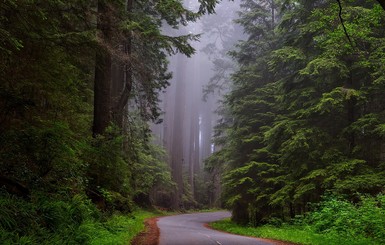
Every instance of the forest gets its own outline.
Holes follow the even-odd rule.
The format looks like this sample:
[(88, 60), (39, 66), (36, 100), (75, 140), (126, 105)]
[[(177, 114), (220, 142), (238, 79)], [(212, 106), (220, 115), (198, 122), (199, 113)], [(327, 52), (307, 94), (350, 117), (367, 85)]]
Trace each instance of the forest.
[(232, 220), (235, 224), (254, 226), (306, 223), (319, 232), (334, 232), (344, 236), (371, 238), (378, 244), (385, 243), (385, 71), (385, 2), (368, 0), (238, 0), (230, 1), (208, 0), (191, 1), (173, 0), (5, 0), (0, 2), (0, 240), (7, 244), (109, 244), (92, 242), (92, 234), (125, 222), (123, 217), (134, 219), (136, 210), (157, 209), (180, 212), (210, 208), (225, 208), (232, 211)]

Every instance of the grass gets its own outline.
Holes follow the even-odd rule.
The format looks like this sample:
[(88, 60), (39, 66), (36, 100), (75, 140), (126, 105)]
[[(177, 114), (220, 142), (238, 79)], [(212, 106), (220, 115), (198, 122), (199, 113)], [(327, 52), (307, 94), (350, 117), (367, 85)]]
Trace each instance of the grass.
[(117, 245), (129, 244), (133, 238), (145, 228), (144, 224), (144, 220), (148, 218), (169, 214), (155, 209), (148, 211), (138, 209), (129, 214), (117, 213), (112, 215), (100, 212), (93, 203), (83, 195), (76, 195), (71, 198), (62, 200), (57, 198), (47, 198), (42, 195), (36, 195), (34, 202), (27, 201), (23, 199), (2, 192), (0, 187), (0, 244), (8, 245), (17, 244), (23, 245), (36, 244), (46, 245), (57, 244), (91, 244), (95, 245), (102, 244), (112, 244)]
[(37, 244), (47, 245), (56, 244), (70, 244), (111, 245), (126, 245), (130, 244), (133, 238), (145, 228), (144, 223), (145, 219), (161, 215), (160, 213), (139, 210), (129, 215), (118, 214), (110, 217), (106, 220), (102, 222), (97, 220), (87, 220), (81, 223), (78, 227), (71, 225), (56, 232), (45, 232), (41, 234), (34, 232), (24, 235), (20, 235), (15, 232), (7, 232), (3, 230), (0, 230), (0, 244), (8, 245), (17, 244), (32, 244), (30, 245)]
[(313, 231), (310, 226), (306, 226), (284, 225), (280, 227), (268, 226), (269, 225), (264, 226), (256, 227), (243, 226), (236, 224), (229, 219), (225, 219), (223, 220), (211, 223), (210, 226), (215, 229), (225, 231), (231, 233), (248, 236), (263, 238), (273, 239), (295, 243), (300, 244), (325, 245), (325, 244), (332, 245), (374, 245), (379, 243), (370, 239), (362, 237), (342, 237), (332, 233), (324, 234), (319, 234)]
[(78, 229), (82, 229), (81, 234), (91, 236), (86, 240), (90, 240), (88, 244), (97, 245), (106, 245), (110, 244), (113, 245), (117, 245), (130, 244), (131, 240), (145, 228), (144, 224), (144, 220), (148, 218), (155, 217), (161, 214), (142, 210), (138, 210), (131, 215), (114, 215), (104, 223), (85, 223)]

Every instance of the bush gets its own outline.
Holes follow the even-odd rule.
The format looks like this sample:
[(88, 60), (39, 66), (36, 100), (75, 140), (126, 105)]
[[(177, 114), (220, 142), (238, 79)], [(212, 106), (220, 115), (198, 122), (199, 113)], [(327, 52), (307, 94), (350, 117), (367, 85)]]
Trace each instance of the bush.
[(78, 231), (79, 227), (84, 223), (98, 221), (101, 216), (99, 212), (93, 204), (83, 195), (75, 195), (71, 198), (67, 197), (59, 198), (58, 195), (47, 197), (40, 193), (33, 193), (32, 202), (9, 194), (2, 189), (0, 199), (0, 239), (3, 244), (62, 244), (75, 243), (79, 236)]
[(375, 197), (367, 196), (361, 196), (359, 203), (353, 203), (335, 196), (331, 196), (319, 204), (316, 210), (308, 214), (304, 221), (312, 227), (316, 231), (320, 233), (334, 233), (346, 237), (350, 237), (353, 239), (359, 237), (367, 237), (385, 244), (385, 195), (381, 194)]

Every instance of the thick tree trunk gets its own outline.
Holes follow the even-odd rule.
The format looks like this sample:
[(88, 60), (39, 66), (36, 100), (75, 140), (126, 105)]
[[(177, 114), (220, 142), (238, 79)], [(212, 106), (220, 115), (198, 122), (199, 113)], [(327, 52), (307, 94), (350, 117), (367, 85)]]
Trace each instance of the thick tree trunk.
[[(113, 80), (113, 92), (114, 104), (112, 114), (113, 112), (113, 118), (114, 122), (118, 127), (123, 128), (123, 118), (125, 114), (125, 108), (128, 103), (129, 97), (131, 93), (132, 87), (132, 71), (131, 66), (128, 61), (124, 63), (118, 61), (116, 74), (113, 75), (117, 78)], [(129, 39), (124, 46), (124, 53), (127, 55), (131, 53), (131, 45)]]
[(190, 130), (190, 142), (189, 157), (189, 177), (192, 195), (194, 199), (195, 197), (195, 177), (197, 173), (198, 175), (199, 169), (199, 117), (196, 106), (192, 110)]
[[(123, 110), (119, 110), (118, 106), (117, 106), (121, 96), (121, 94), (124, 88), (125, 81), (124, 66), (124, 62), (123, 62), (119, 59), (114, 59), (112, 66), (112, 80), (111, 97), (112, 101), (111, 102), (114, 106), (112, 112), (112, 118), (114, 122), (118, 127), (122, 128), (123, 126)], [(121, 48), (119, 51), (124, 52), (124, 47), (123, 44)]]
[[(182, 205), (181, 201), (183, 193), (184, 186), (183, 185), (183, 164), (184, 160), (183, 151), (184, 131), (183, 133), (185, 102), (185, 83), (184, 78), (185, 70), (185, 66), (183, 62), (178, 62), (177, 66), (176, 83), (175, 110), (174, 114), (172, 140), (172, 150), (171, 163), (172, 177), (177, 185), (177, 189), (175, 194), (173, 198), (173, 209), (179, 209)], [(178, 56), (179, 59), (182, 56)]]
[[(126, 36), (126, 41), (122, 43), (122, 48), (121, 52), (124, 54), (125, 58), (124, 62), (118, 62), (119, 66), (118, 70), (119, 75), (118, 80), (114, 81), (115, 86), (114, 95), (113, 94), (114, 100), (114, 105), (112, 109), (114, 123), (121, 128), (123, 127), (123, 118), (125, 114), (125, 109), (129, 99), (131, 93), (133, 80), (132, 79), (132, 69), (131, 60), (127, 59), (127, 57), (130, 57), (132, 50), (132, 44), (131, 35)], [(133, 8), (133, 0), (129, 0), (125, 3), (127, 4), (126, 9), (128, 13), (131, 13)]]
[(200, 152), (201, 158), (201, 163), (207, 158), (211, 155), (212, 135), (212, 130), (213, 110), (214, 104), (213, 97), (210, 97), (203, 105), (204, 107), (205, 108), (201, 109), (201, 138), (201, 148), (200, 146), (201, 154)]
[[(125, 57), (118, 57), (112, 62), (111, 50), (112, 46), (112, 37), (113, 33), (112, 28), (112, 12), (107, 1), (98, 0), (98, 13), (97, 28), (100, 41), (100, 47), (96, 55), (95, 81), (94, 90), (94, 112), (93, 135), (103, 134), (107, 126), (113, 121), (118, 127), (123, 128), (124, 109), (128, 102), (132, 86), (132, 74), (130, 62), (126, 60), (123, 62), (123, 58), (129, 57), (131, 50), (131, 36), (126, 37), (126, 41), (121, 45), (120, 51)], [(127, 11), (131, 13), (133, 6), (133, 0), (127, 0)]]
[[(100, 49), (96, 52), (95, 69), (94, 92), (94, 112), (93, 131), (93, 135), (103, 134), (106, 128), (109, 124), (111, 119), (111, 103), (110, 99), (111, 91), (111, 55), (106, 45), (101, 45)], [(110, 18), (108, 14), (108, 8), (107, 4), (103, 1), (98, 1), (98, 13), (97, 28), (98, 34), (101, 39), (101, 43), (105, 44), (110, 42), (112, 33), (111, 30), (111, 22)]]

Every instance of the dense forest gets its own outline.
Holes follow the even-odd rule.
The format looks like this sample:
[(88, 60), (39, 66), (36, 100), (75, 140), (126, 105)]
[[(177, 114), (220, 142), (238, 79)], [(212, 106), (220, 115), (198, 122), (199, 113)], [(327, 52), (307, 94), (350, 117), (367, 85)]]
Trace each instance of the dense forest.
[(353, 202), (358, 202), (363, 195), (376, 195), (384, 192), (385, 180), (384, 147), (384, 80), (385, 14), (380, 5), (371, 1), (276, 1), (253, 1), (246, 0), (241, 3), (242, 10), (237, 20), (249, 37), (244, 41), (239, 42), (230, 54), (238, 65), (238, 69), (231, 75), (230, 92), (225, 96), (221, 110), (222, 118), (216, 129), (216, 142), (223, 147), (209, 158), (207, 168), (222, 170), (224, 187), (223, 200), (233, 211), (233, 220), (240, 223), (264, 224), (273, 218), (287, 220), (307, 212), (313, 203), (321, 202), (323, 196), (332, 194), (342, 196)]
[(215, 0), (203, 0), (196, 9), (187, 9), (181, 1), (111, 1), (107, 0), (91, 1), (75, 0), (71, 1), (49, 0), (7, 0), (0, 3), (0, 170), (1, 197), (0, 202), (0, 240), (6, 243), (60, 244), (87, 243), (88, 239), (84, 232), (87, 222), (101, 220), (115, 211), (130, 213), (135, 206), (148, 206), (152, 204), (149, 197), (152, 190), (157, 189), (159, 202), (172, 198), (176, 188), (165, 159), (165, 150), (152, 143), (148, 122), (159, 120), (158, 94), (166, 87), (172, 75), (168, 70), (168, 56), (178, 53), (190, 56), (195, 52), (190, 43), (199, 37), (194, 34), (174, 36), (163, 34), (164, 28), (175, 29), (197, 20), (205, 14), (214, 12)]
[[(88, 244), (93, 225), (109, 220), (116, 212), (129, 215), (135, 209), (155, 206), (175, 210), (209, 207), (224, 207), (232, 210), (232, 220), (240, 224), (258, 225), (289, 221), (341, 200), (336, 209), (363, 203), (380, 214), (385, 206), (385, 3), (381, 1), (348, 0), (344, 1), (266, 0), (243, 0), (232, 2), (212, 0), (187, 1), (173, 0), (101, 0), (95, 1), (73, 0), (5, 0), (0, 3), (0, 240), (7, 244)], [(380, 220), (366, 233), (385, 240)], [(204, 58), (193, 60), (197, 51)], [(185, 28), (194, 23), (200, 23), (190, 30)], [(309, 215), (315, 220), (324, 218)]]

